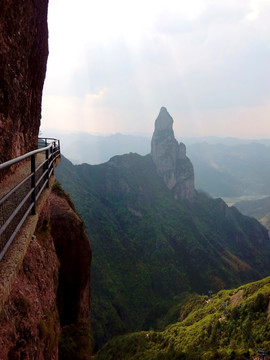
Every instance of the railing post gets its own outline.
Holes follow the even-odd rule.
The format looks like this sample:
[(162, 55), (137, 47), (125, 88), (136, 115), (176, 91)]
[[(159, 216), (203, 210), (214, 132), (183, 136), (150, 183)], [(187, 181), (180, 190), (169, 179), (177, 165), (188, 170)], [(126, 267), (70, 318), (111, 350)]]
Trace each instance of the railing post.
[(60, 138), (58, 141), (58, 151), (57, 155), (60, 154)]
[(36, 195), (35, 182), (36, 184), (35, 175), (35, 168), (36, 170), (35, 161), (35, 155), (31, 155), (31, 175), (32, 173), (31, 180), (31, 187), (32, 191), (31, 196), (31, 201), (33, 204), (32, 211), (32, 215), (35, 215), (36, 213)]
[(52, 142), (51, 153), (51, 163), (52, 175), (54, 175), (54, 165), (55, 149), (55, 141)]
[(50, 171), (49, 166), (49, 149), (47, 149), (46, 152), (46, 165), (47, 177), (46, 175), (47, 179), (47, 182), (46, 187), (49, 188), (49, 175)]

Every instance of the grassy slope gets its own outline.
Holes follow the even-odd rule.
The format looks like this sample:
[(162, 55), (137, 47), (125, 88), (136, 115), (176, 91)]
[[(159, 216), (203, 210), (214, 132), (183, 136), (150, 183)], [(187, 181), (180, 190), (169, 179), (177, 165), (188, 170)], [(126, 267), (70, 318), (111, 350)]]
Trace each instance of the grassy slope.
[[(263, 347), (266, 351), (270, 351), (270, 328), (269, 317), (270, 277), (260, 281), (248, 284), (233, 290), (223, 290), (212, 296), (211, 301), (205, 296), (193, 295), (180, 308), (179, 317), (183, 320), (167, 327), (162, 332), (150, 331), (140, 332), (117, 337), (108, 342), (95, 356), (95, 360), (107, 360), (118, 359), (125, 360), (178, 359), (249, 359), (257, 354), (258, 347)], [(223, 308), (226, 302), (225, 314)]]

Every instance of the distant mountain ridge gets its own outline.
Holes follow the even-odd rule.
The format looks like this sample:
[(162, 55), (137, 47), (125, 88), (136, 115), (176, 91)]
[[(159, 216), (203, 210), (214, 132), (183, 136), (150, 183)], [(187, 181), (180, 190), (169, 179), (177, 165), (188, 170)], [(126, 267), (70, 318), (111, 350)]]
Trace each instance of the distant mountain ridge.
[(56, 133), (55, 136), (61, 140), (61, 151), (64, 155), (66, 157), (75, 164), (87, 163), (90, 164), (100, 164), (108, 161), (111, 157), (131, 152), (135, 152), (144, 155), (150, 152), (150, 139), (146, 136), (126, 135), (118, 133), (116, 134), (104, 136), (98, 135), (94, 135), (87, 133)]
[[(255, 220), (244, 216), (234, 208), (230, 208), (220, 199), (214, 200), (198, 192), (192, 199), (175, 196), (182, 169), (178, 169), (178, 161), (169, 169), (169, 173), (176, 171), (179, 178), (171, 189), (158, 169), (158, 165), (151, 155), (142, 156), (133, 153), (112, 157), (107, 163), (96, 165), (74, 165), (64, 157), (57, 170), (57, 177), (66, 191), (70, 193), (77, 209), (84, 219), (93, 249), (92, 286), (92, 310), (93, 330), (97, 347), (114, 335), (139, 329), (146, 329), (155, 325), (158, 319), (163, 316), (174, 303), (179, 295), (186, 291), (207, 292), (210, 288), (214, 291), (266, 276), (269, 272), (270, 243), (267, 230)], [(188, 161), (181, 147), (178, 160)], [(168, 156), (162, 147), (161, 154)]]
[(230, 146), (221, 144), (211, 145), (204, 143), (189, 145), (188, 152), (195, 169), (195, 183), (197, 188), (202, 189), (214, 196), (228, 197), (232, 196), (253, 195), (270, 195), (270, 164), (269, 160), (270, 156), (270, 147), (263, 144), (253, 143)]
[[(229, 138), (205, 137), (203, 138), (182, 138), (181, 141), (185, 143), (187, 147), (187, 153), (195, 169), (195, 185), (197, 189), (201, 189), (213, 196), (218, 197), (226, 197), (250, 195), (270, 195), (270, 184), (268, 180), (270, 177), (270, 165), (268, 160), (270, 157), (270, 139), (252, 140)], [(56, 134), (61, 140), (61, 149), (63, 154), (75, 164), (85, 163), (92, 164), (100, 164), (106, 162), (112, 157), (116, 155), (122, 155), (131, 152), (137, 153), (143, 155), (149, 154), (151, 150), (150, 143), (150, 137), (144, 136), (116, 134), (108, 136), (100, 136), (83, 133), (74, 133), (72, 134)]]
[[(151, 136), (147, 135), (125, 134), (119, 133), (107, 135), (97, 135), (85, 132), (57, 132), (56, 130), (46, 131), (41, 132), (42, 136), (49, 137), (53, 133), (55, 137), (61, 140), (62, 153), (75, 164), (87, 163), (94, 165), (106, 162), (113, 156), (125, 154), (131, 152), (135, 152), (141, 155), (146, 155), (151, 151), (150, 146)], [(207, 144), (212, 146), (219, 145), (233, 146), (238, 145), (261, 144), (266, 146), (270, 146), (270, 139), (244, 139), (229, 137), (224, 137), (207, 136), (203, 137), (181, 137), (181, 141), (186, 144), (188, 148), (194, 144)], [(79, 145), (83, 143), (83, 147)]]

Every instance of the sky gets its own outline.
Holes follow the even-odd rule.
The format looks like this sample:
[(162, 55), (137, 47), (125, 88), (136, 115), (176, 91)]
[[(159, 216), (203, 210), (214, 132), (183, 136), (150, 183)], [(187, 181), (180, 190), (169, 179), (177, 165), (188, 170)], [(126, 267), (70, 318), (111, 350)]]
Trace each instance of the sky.
[(155, 120), (161, 107), (165, 106), (174, 120), (174, 130), (177, 136), (229, 136), (245, 138), (270, 138), (270, 0), (154, 0), (100, 0), (96, 1), (82, 0), (50, 0), (48, 17), (49, 35), (49, 55), (43, 97), (41, 131), (86, 132), (97, 134), (142, 134), (149, 135), (153, 132)]

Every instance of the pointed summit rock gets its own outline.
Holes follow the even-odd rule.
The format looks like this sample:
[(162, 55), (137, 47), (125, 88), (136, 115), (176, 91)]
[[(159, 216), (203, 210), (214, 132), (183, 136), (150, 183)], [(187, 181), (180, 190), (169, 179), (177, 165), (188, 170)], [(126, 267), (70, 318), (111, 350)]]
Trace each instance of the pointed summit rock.
[(186, 199), (191, 200), (195, 197), (196, 193), (194, 185), (194, 175), (193, 166), (186, 154), (186, 146), (182, 143), (178, 143), (174, 136), (173, 125), (173, 120), (165, 107), (162, 107), (158, 116), (155, 122), (155, 129), (151, 143), (151, 154), (159, 175), (163, 178), (168, 188), (172, 190), (176, 199)]

